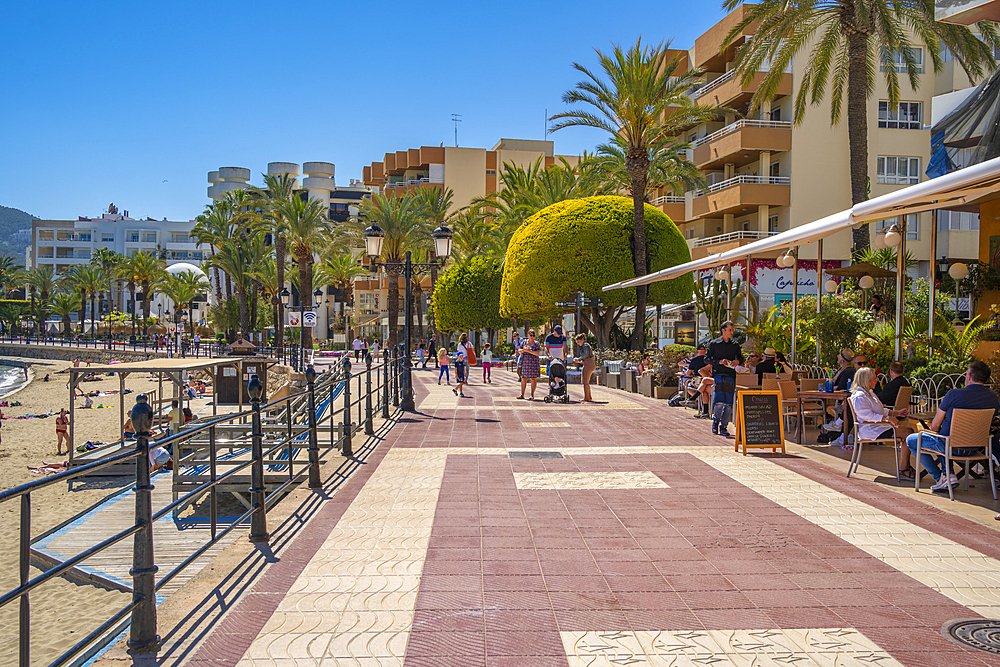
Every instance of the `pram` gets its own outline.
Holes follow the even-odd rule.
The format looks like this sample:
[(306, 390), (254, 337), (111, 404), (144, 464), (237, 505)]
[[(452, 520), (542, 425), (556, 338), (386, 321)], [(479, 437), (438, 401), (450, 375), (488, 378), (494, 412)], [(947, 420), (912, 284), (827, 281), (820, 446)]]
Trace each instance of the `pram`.
[(570, 398), (567, 389), (567, 383), (566, 379), (567, 375), (564, 360), (557, 358), (551, 358), (548, 363), (549, 393), (543, 398), (546, 403), (556, 402), (569, 403)]

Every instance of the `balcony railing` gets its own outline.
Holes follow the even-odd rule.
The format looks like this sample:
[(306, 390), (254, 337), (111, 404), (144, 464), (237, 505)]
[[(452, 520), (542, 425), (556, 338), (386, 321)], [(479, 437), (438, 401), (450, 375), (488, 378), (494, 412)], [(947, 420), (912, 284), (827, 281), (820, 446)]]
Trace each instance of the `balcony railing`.
[(743, 119), (722, 128), (692, 143), (690, 147), (695, 148), (701, 145), (712, 142), (728, 134), (747, 127), (754, 128), (783, 129), (791, 129), (791, 121), (781, 121), (759, 120)]
[(742, 231), (733, 232), (695, 240), (694, 247), (701, 247), (723, 243), (736, 242), (744, 240), (758, 240), (776, 235), (779, 232), (768, 232), (740, 230)]
[(408, 186), (417, 185), (423, 183), (429, 183), (444, 184), (444, 178), (436, 178), (422, 177), (415, 179), (407, 179), (409, 180), (391, 182), (386, 184), (385, 188), (403, 187)]
[(736, 74), (736, 70), (730, 70), (714, 80), (708, 83), (697, 91), (696, 96), (698, 98), (705, 96), (710, 92), (716, 89), (725, 83), (734, 78)]
[[(717, 182), (709, 187), (707, 192), (716, 192), (736, 185), (745, 184), (790, 185), (790, 176), (771, 176), (767, 177), (747, 175), (741, 175), (732, 178)], [(695, 196), (700, 196), (706, 194), (706, 190), (700, 190), (695, 192)]]
[(655, 206), (661, 205), (669, 203), (685, 203), (685, 199), (683, 196), (668, 195), (655, 198), (650, 203)]

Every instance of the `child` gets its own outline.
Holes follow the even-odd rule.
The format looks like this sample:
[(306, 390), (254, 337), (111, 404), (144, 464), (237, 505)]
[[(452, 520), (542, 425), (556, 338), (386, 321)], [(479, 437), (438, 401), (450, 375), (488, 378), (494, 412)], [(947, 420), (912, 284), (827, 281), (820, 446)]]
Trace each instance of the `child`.
[(438, 349), (437, 358), (440, 370), (439, 371), (438, 385), (442, 384), (440, 382), (442, 375), (446, 378), (446, 383), (450, 386), (449, 363), (449, 358), (447, 348), (443, 346)]
[(426, 368), (425, 351), (425, 345), (421, 341), (416, 352), (417, 359), (416, 364), (419, 364), (422, 368)]
[(484, 347), (481, 356), (483, 368), (483, 379), (484, 383), (491, 383), (491, 375), (492, 355), (491, 346), (488, 342)]

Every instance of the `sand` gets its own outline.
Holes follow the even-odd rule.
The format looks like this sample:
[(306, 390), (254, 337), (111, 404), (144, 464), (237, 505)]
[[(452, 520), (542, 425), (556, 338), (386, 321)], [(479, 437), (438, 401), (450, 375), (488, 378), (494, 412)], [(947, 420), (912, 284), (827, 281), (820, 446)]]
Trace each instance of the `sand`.
[[(5, 490), (39, 478), (27, 467), (67, 460), (67, 455), (56, 455), (55, 416), (42, 419), (13, 419), (20, 415), (45, 413), (69, 406), (68, 373), (58, 372), (71, 366), (71, 362), (25, 359), (32, 367), (34, 378), (26, 387), (0, 401), (19, 401), (23, 406), (2, 408), (4, 418), (0, 432), (0, 489)], [(104, 613), (94, 614), (93, 609), (117, 610), (129, 602), (130, 595), (86, 585), (79, 585), (56, 578), (30, 594), (32, 635), (35, 645), (32, 650), (32, 664), (46, 664), (76, 643), (106, 619)], [(34, 537), (70, 518), (131, 483), (131, 477), (89, 477), (72, 483), (72, 489), (65, 483), (53, 485), (31, 495), (31, 533)], [(82, 410), (84, 399), (76, 398), (75, 437), (77, 446), (87, 440), (113, 441), (118, 438), (120, 416), (117, 395), (94, 398), (94, 404), (112, 407)], [(14, 499), (0, 505), (0, 592), (6, 592), (18, 585), (18, 547), (20, 503)], [(0, 610), (0, 665), (17, 664), (18, 603), (12, 603)], [(157, 389), (158, 381), (139, 374), (128, 376), (126, 387), (134, 392), (125, 396), (126, 414), (133, 404), (138, 393)], [(118, 391), (119, 379), (115, 376), (79, 384), (84, 391)], [(195, 414), (212, 414), (206, 398), (192, 404)], [(165, 394), (170, 395), (169, 383), (164, 383)], [(220, 413), (236, 410), (220, 407)], [(42, 380), (47, 373), (51, 379), (47, 383)], [(41, 573), (33, 568), (31, 577)]]

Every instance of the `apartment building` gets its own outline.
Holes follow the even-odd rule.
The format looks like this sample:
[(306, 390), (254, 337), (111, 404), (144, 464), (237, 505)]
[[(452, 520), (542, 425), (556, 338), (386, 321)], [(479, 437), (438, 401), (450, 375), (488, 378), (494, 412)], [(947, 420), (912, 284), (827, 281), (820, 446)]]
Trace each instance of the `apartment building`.
[[(690, 67), (705, 70), (704, 83), (690, 94), (696, 103), (719, 105), (732, 110), (721, 120), (689, 128), (685, 134), (691, 146), (690, 157), (710, 186), (680, 196), (668, 191), (660, 191), (652, 202), (672, 218), (688, 240), (694, 258), (728, 250), (851, 207), (848, 130), (845, 111), (839, 126), (830, 126), (829, 98), (817, 106), (810, 106), (802, 123), (792, 125), (793, 105), (808, 58), (799, 56), (783, 74), (774, 100), (751, 114), (749, 104), (765, 73), (759, 73), (749, 85), (743, 85), (732, 68), (736, 50), (754, 34), (750, 26), (728, 48), (722, 49), (724, 39), (745, 16), (746, 6), (740, 6), (697, 39), (690, 50), (673, 53)], [(930, 155), (930, 124), (934, 102), (972, 85), (957, 62), (951, 60), (939, 75), (928, 65), (921, 67), (921, 83), (916, 90), (910, 89), (901, 58), (897, 64), (901, 87), (900, 102), (892, 106), (881, 72), (868, 105), (868, 132), (870, 192), (871, 198), (927, 179), (924, 175)], [(941, 214), (937, 249), (930, 249), (931, 213), (921, 213), (907, 219), (907, 248), (920, 262), (915, 274), (928, 275), (930, 258), (975, 259), (978, 255), (978, 218), (970, 214)], [(755, 263), (751, 283), (758, 289), (762, 307), (791, 297), (791, 270), (769, 265), (758, 268)], [(825, 240), (824, 260), (848, 260), (852, 234), (845, 232)], [(808, 275), (810, 265), (815, 281), (815, 244), (801, 248), (800, 259), (814, 261), (801, 263), (800, 290), (816, 290)], [(870, 227), (872, 235), (896, 220), (875, 221)], [(758, 285), (759, 271), (776, 273)], [(925, 63), (927, 59), (923, 49), (917, 49), (917, 62)]]
[(575, 156), (555, 156), (553, 141), (518, 139), (500, 139), (492, 149), (441, 146), (433, 147), (424, 146), (384, 154), (382, 161), (374, 162), (363, 168), (362, 184), (387, 195), (412, 192), (418, 189), (433, 187), (450, 189), (453, 193), (453, 208), (456, 210), (469, 204), (474, 199), (499, 190), (498, 174), (504, 162), (528, 168), (542, 157), (545, 166), (551, 166), (561, 157), (574, 165), (579, 158)]

